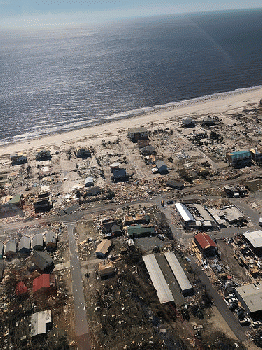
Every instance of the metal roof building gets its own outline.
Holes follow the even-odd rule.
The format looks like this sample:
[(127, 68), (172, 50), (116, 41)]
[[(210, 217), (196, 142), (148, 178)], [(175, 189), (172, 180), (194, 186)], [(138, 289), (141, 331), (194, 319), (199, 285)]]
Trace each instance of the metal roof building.
[(193, 216), (189, 211), (185, 205), (181, 203), (176, 203), (175, 205), (178, 212), (182, 218), (185, 223), (186, 224), (195, 223), (195, 220)]
[(214, 222), (214, 220), (212, 216), (210, 214), (202, 205), (198, 204), (194, 204), (194, 206), (197, 210), (200, 215), (203, 219), (205, 221), (209, 221)]
[(155, 227), (153, 226), (145, 225), (137, 224), (139, 225), (135, 225), (127, 226), (126, 230), (128, 236), (133, 238), (138, 237), (146, 236), (151, 235), (155, 233)]
[(194, 236), (194, 240), (198, 247), (204, 255), (208, 256), (212, 256), (216, 254), (217, 247), (215, 243), (211, 238), (210, 236), (203, 232), (200, 232)]
[(172, 294), (161, 270), (158, 264), (154, 255), (150, 254), (142, 257), (145, 264), (153, 284), (155, 289), (156, 289), (157, 295), (160, 302), (161, 303), (166, 303), (174, 301), (173, 295)]
[(166, 252), (164, 253), (166, 260), (167, 260), (172, 271), (178, 283), (183, 294), (188, 294), (192, 293), (192, 286), (187, 277), (179, 262), (177, 258), (173, 252)]
[(245, 306), (246, 310), (252, 313), (260, 311), (262, 311), (262, 282), (255, 284), (249, 284), (238, 287), (236, 289), (237, 292), (240, 300), (242, 299), (243, 305)]
[(48, 330), (48, 329), (51, 325), (52, 321), (51, 312), (51, 310), (47, 310), (39, 312), (33, 314), (31, 317), (31, 336), (33, 337), (42, 334), (46, 334)]

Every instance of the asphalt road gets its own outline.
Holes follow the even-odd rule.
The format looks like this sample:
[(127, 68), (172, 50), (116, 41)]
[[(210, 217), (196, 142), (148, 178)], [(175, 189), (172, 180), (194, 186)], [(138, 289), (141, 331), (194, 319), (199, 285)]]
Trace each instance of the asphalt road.
[(68, 232), (69, 245), (70, 257), (70, 262), (72, 282), (72, 287), (74, 299), (75, 319), (75, 332), (78, 342), (78, 350), (91, 350), (91, 346), (89, 338), (89, 332), (87, 320), (86, 315), (84, 294), (83, 293), (83, 285), (81, 271), (81, 267), (78, 256), (78, 251), (74, 234), (74, 224), (72, 223), (67, 224)]
[(246, 327), (242, 327), (235, 316), (228, 308), (224, 300), (223, 299), (213, 287), (208, 277), (197, 263), (195, 258), (191, 256), (191, 265), (194, 271), (198, 276), (203, 284), (206, 286), (207, 293), (211, 296), (215, 305), (224, 319), (227, 323), (231, 330), (240, 341), (246, 341), (247, 339), (245, 332), (247, 329)]

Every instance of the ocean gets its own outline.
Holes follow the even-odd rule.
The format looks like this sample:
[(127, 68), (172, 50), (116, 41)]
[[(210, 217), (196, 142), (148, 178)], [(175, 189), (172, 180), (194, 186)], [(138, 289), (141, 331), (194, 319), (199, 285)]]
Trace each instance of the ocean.
[(239, 93), (246, 89), (250, 89), (262, 85), (262, 9), (258, 10), (218, 12), (133, 19), (96, 26), (81, 25), (80, 27), (24, 31), (10, 30), (0, 30), (1, 49), (0, 54), (0, 144), (4, 144), (88, 126), (111, 120), (137, 115), (159, 108), (178, 105), (192, 99), (217, 98), (222, 94)]

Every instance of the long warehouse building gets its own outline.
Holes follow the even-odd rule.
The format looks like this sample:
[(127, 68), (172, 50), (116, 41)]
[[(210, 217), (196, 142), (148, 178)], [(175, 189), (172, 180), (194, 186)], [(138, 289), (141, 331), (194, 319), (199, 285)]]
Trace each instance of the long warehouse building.
[(164, 253), (166, 260), (167, 260), (172, 271), (179, 285), (183, 295), (187, 295), (192, 294), (193, 290), (193, 288), (186, 275), (177, 258), (174, 253), (170, 252), (166, 252)]
[(175, 205), (177, 210), (181, 217), (184, 223), (184, 225), (188, 226), (189, 225), (193, 225), (195, 224), (195, 220), (193, 216), (188, 209), (183, 203), (176, 203)]
[(174, 300), (173, 296), (166, 281), (162, 272), (154, 255), (155, 254), (150, 254), (142, 257), (145, 264), (155, 289), (156, 289), (157, 295), (160, 302), (160, 303), (164, 303), (173, 302)]

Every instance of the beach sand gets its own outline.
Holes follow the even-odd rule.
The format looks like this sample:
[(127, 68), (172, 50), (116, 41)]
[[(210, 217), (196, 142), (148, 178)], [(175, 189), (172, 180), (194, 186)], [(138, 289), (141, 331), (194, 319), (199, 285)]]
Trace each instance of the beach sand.
[(224, 93), (220, 95), (209, 96), (205, 99), (193, 99), (177, 105), (156, 108), (153, 112), (146, 113), (142, 115), (114, 121), (107, 122), (102, 124), (81, 129), (51, 135), (29, 140), (24, 142), (9, 144), (0, 147), (0, 156), (11, 154), (22, 151), (26, 152), (43, 147), (49, 147), (54, 146), (59, 147), (67, 145), (81, 146), (83, 145), (95, 147), (103, 139), (107, 140), (113, 137), (121, 137), (121, 134), (126, 132), (128, 128), (141, 126), (150, 127), (159, 125), (169, 127), (175, 122), (182, 120), (185, 116), (190, 116), (196, 119), (208, 115), (216, 115), (220, 117), (225, 117), (235, 113), (242, 112), (245, 107), (256, 107), (262, 97), (262, 87), (257, 87), (252, 89), (242, 90), (226, 94)]

